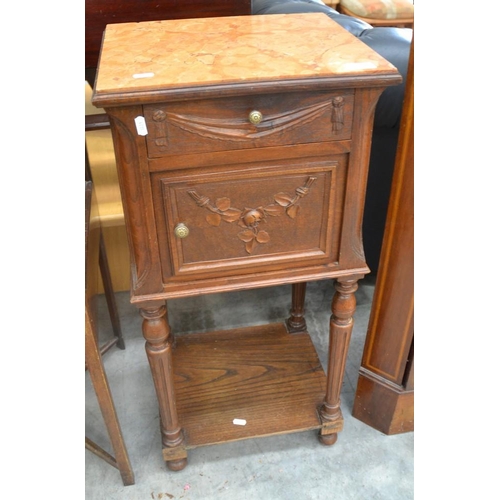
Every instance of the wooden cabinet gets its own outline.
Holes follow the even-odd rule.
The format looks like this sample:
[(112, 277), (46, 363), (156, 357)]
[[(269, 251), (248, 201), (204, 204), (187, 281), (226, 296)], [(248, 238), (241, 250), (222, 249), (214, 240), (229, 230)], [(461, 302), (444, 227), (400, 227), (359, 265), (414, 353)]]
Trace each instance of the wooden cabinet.
[[(220, 18), (109, 25), (105, 32), (93, 102), (110, 116), (131, 257), (131, 299), (144, 318), (143, 332), (160, 409), (163, 455), (170, 469), (179, 470), (187, 464), (187, 450), (198, 446), (279, 433), (318, 429), (323, 444), (333, 444), (343, 426), (340, 393), (354, 311), (357, 283), (367, 272), (360, 235), (374, 108), (383, 89), (402, 80), (394, 67), (322, 13), (307, 14)], [(286, 323), (173, 337), (168, 324), (165, 300), (193, 295), (261, 287), (285, 283), (293, 284), (291, 317)], [(328, 367), (324, 373), (302, 317), (306, 281), (329, 278), (337, 279), (332, 305)]]
[(369, 425), (389, 435), (412, 431), (414, 427), (414, 214), (414, 124), (413, 105), (414, 93), (413, 46), (412, 42), (397, 154), (385, 233), (372, 308), (353, 409), (354, 416)]

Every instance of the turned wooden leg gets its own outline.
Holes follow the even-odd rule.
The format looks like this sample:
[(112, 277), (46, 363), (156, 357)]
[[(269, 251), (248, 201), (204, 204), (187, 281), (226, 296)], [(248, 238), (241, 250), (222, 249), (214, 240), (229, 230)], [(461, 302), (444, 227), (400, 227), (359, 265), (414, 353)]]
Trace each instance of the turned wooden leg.
[(337, 439), (337, 433), (343, 429), (343, 419), (340, 407), (340, 395), (345, 368), (350, 338), (353, 326), (353, 317), (356, 307), (356, 299), (354, 294), (358, 287), (357, 280), (347, 279), (337, 280), (335, 287), (336, 291), (332, 303), (332, 313), (330, 321), (329, 356), (327, 374), (327, 389), (324, 402), (320, 410), (320, 416), (323, 424), (319, 438), (322, 443), (328, 445), (334, 444)]
[(145, 307), (141, 309), (141, 314), (144, 319), (143, 324), (143, 334), (146, 341), (146, 351), (151, 370), (159, 404), (161, 429), (163, 449), (163, 456), (170, 470), (182, 470), (187, 464), (187, 455), (182, 430), (179, 424), (176, 406), (172, 357), (172, 338), (170, 334), (170, 328), (168, 324), (166, 306)]
[(304, 316), (304, 308), (306, 289), (307, 283), (296, 283), (292, 285), (292, 306), (290, 312), (290, 316), (286, 322), (287, 328), (289, 333), (303, 332), (307, 330), (306, 322)]

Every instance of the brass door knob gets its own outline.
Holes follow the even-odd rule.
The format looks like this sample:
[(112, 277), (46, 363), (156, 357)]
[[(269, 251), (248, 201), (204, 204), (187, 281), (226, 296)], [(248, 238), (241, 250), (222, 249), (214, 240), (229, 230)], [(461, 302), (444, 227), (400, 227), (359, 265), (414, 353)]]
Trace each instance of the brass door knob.
[(180, 223), (176, 225), (174, 229), (174, 233), (176, 237), (181, 239), (187, 237), (189, 234), (189, 230), (187, 226), (183, 223)]
[(256, 110), (254, 110), (249, 113), (249, 120), (252, 124), (256, 125), (260, 123), (261, 122), (263, 118), (262, 113)]

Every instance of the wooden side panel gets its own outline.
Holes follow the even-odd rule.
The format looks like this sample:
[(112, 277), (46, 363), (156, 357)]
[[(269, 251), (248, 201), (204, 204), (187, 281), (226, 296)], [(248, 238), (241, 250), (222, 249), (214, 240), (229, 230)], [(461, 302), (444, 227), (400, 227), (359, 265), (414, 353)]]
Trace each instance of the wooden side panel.
[(367, 167), (369, 160), (375, 107), (383, 88), (374, 88), (372, 89), (357, 89), (355, 93), (355, 109), (353, 117), (353, 137), (346, 184), (346, 194), (342, 240), (341, 244), (342, 266), (354, 268), (366, 266), (362, 240), (362, 223), (368, 171)]
[(123, 201), (123, 206), (131, 259), (131, 282), (132, 292), (137, 294), (152, 293), (160, 291), (162, 287), (160, 275), (160, 263), (158, 257), (158, 245), (156, 239), (155, 222), (149, 178), (147, 174), (148, 168), (145, 151), (145, 143), (144, 138), (138, 135), (133, 117), (140, 115), (143, 107), (131, 107), (130, 109), (122, 108), (110, 108), (106, 110), (111, 120), (113, 137), (118, 168), (118, 174)]
[(406, 366), (413, 339), (414, 297), (414, 257), (413, 253), (414, 233), (414, 190), (413, 107), (411, 98), (411, 115), (402, 127), (399, 148), (399, 165), (397, 159), (380, 265), (362, 364), (366, 369), (399, 385), (403, 384), (406, 370)]
[(395, 169), (378, 275), (353, 411), (355, 417), (388, 434), (413, 431), (414, 390), (414, 358), (413, 353), (414, 331), (414, 186), (414, 162), (413, 67), (413, 50), (412, 46)]

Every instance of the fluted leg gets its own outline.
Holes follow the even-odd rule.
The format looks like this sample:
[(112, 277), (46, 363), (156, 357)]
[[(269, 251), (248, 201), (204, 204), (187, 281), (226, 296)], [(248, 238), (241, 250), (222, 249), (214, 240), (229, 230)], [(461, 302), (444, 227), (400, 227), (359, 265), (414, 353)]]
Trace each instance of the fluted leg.
[(353, 317), (356, 307), (356, 299), (354, 294), (358, 287), (357, 280), (349, 279), (342, 279), (337, 281), (335, 287), (336, 291), (332, 303), (332, 313), (330, 321), (329, 356), (327, 374), (327, 389), (324, 402), (320, 410), (320, 414), (323, 425), (319, 437), (322, 444), (333, 445), (337, 439), (337, 433), (343, 429), (343, 419), (340, 407), (340, 395), (345, 368), (350, 338), (353, 326)]
[(146, 351), (151, 370), (159, 404), (163, 450), (163, 455), (168, 467), (172, 470), (182, 470), (187, 464), (187, 454), (184, 444), (184, 437), (178, 420), (175, 395), (173, 366), (172, 361), (172, 338), (170, 334), (170, 328), (168, 324), (166, 306), (161, 304), (160, 306), (141, 308), (141, 314), (144, 319), (143, 324), (143, 334), (146, 341)]
[(307, 328), (304, 316), (304, 308), (306, 289), (307, 283), (303, 282), (304, 283), (296, 283), (292, 285), (292, 306), (290, 312), (290, 316), (287, 321), (286, 325), (289, 333), (293, 333), (306, 331)]

